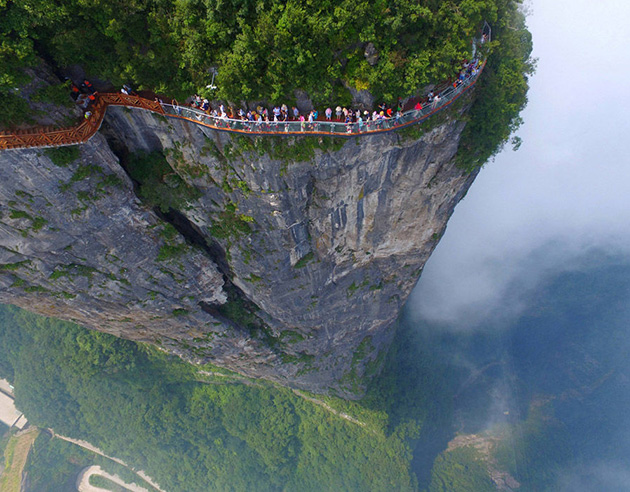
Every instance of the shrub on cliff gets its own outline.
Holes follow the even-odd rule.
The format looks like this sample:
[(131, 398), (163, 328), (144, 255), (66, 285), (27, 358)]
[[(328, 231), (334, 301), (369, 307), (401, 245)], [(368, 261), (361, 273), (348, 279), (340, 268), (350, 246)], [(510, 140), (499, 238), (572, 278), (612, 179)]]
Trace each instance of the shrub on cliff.
[(469, 171), (484, 164), (488, 160), (499, 152), (518, 128), (522, 121), (519, 115), (527, 103), (528, 77), (533, 73), (535, 63), (530, 57), (532, 49), (532, 38), (525, 25), (525, 17), (517, 4), (508, 0), (504, 0), (502, 10), (505, 14), (499, 17), (493, 27), (493, 45), (484, 72), (477, 85), (477, 96), (468, 116), (469, 122), (463, 133), (458, 152), (459, 165)]
[(20, 60), (28, 62), (38, 53), (60, 67), (79, 63), (90, 73), (118, 84), (128, 82), (181, 97), (208, 85), (211, 79), (209, 69), (217, 68), (218, 97), (234, 101), (267, 99), (272, 102), (290, 102), (295, 89), (305, 90), (322, 104), (350, 102), (346, 86), (369, 90), (378, 98), (392, 102), (429, 83), (440, 81), (455, 74), (462, 60), (470, 56), (472, 38), (477, 35), (484, 19), (495, 22), (519, 0), (456, 0), (452, 1), (378, 0), (309, 1), (253, 0), (239, 2), (154, 0), (66, 1), (60, 4), (51, 0), (29, 0), (24, 2), (9, 2), (0, 7), (0, 29), (12, 53), (20, 53), (20, 58), (5, 66), (10, 77), (15, 77), (13, 67)]

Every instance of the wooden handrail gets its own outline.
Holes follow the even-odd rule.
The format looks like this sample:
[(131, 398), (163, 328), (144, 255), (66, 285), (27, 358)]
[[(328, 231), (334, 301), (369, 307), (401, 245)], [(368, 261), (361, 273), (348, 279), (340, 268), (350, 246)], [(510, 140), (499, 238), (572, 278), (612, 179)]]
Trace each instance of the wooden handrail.
[(485, 61), (476, 75), (457, 91), (437, 105), (432, 106), (430, 111), (418, 117), (394, 126), (389, 124), (386, 128), (376, 128), (361, 132), (334, 133), (302, 128), (301, 131), (267, 131), (253, 131), (249, 128), (233, 127), (217, 118), (209, 118), (203, 114), (196, 117), (187, 117), (180, 111), (167, 113), (160, 102), (148, 99), (135, 95), (129, 95), (121, 93), (99, 93), (94, 104), (89, 107), (91, 114), (88, 118), (75, 126), (58, 129), (51, 129), (44, 127), (8, 132), (0, 132), (0, 150), (35, 148), (46, 148), (73, 145), (87, 142), (99, 129), (109, 106), (121, 106), (146, 110), (172, 118), (185, 120), (214, 130), (245, 134), (262, 135), (320, 135), (345, 137), (362, 136), (392, 131), (421, 122), (434, 114), (447, 107), (474, 86), (485, 65)]
[(101, 93), (97, 95), (96, 102), (89, 107), (92, 116), (74, 126), (60, 129), (49, 129), (45, 127), (17, 130), (11, 133), (3, 132), (0, 136), (0, 150), (55, 147), (77, 144), (86, 142), (99, 130), (108, 106), (122, 106), (148, 110), (160, 114), (166, 114), (159, 103), (137, 96), (126, 95), (121, 93)]

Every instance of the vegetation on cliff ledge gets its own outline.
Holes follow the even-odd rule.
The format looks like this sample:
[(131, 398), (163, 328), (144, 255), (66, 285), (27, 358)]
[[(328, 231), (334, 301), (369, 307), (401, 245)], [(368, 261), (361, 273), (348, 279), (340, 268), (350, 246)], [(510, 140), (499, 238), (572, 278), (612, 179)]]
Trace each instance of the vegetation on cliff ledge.
[[(57, 433), (90, 441), (111, 455), (121, 458), (138, 469), (143, 469), (166, 490), (187, 492), (217, 490), (251, 491), (282, 490), (414, 490), (414, 479), (410, 470), (411, 442), (421, 421), (391, 421), (387, 427), (387, 416), (382, 410), (366, 408), (356, 413), (352, 402), (343, 403), (343, 411), (355, 414), (365, 422), (364, 426), (346, 420), (328, 409), (298, 396), (288, 389), (250, 380), (247, 385), (225, 376), (218, 377), (198, 372), (198, 368), (152, 348), (63, 322), (44, 318), (4, 305), (0, 309), (0, 376), (15, 383), (17, 404), (33, 425), (53, 428)], [(52, 483), (38, 490), (65, 490), (68, 474), (40, 473)]]
[[(514, 20), (521, 0), (403, 0), (283, 1), (279, 0), (215, 1), (133, 0), (93, 1), (69, 0), (62, 3), (51, 0), (16, 1), (0, 3), (0, 102), (3, 108), (0, 124), (14, 121), (29, 112), (17, 89), (27, 78), (21, 68), (35, 64), (40, 56), (57, 68), (80, 64), (93, 77), (110, 81), (116, 86), (128, 83), (182, 99), (193, 92), (204, 92), (213, 99), (295, 103), (296, 90), (305, 91), (317, 105), (350, 104), (351, 94), (348, 88), (370, 91), (377, 100), (395, 104), (397, 98), (411, 95), (428, 84), (444, 81), (457, 74), (463, 60), (471, 56), (471, 40), (478, 35), (485, 19), (492, 25), (497, 41), (493, 47), (515, 62), (498, 71), (501, 87), (507, 85), (511, 94), (500, 98), (502, 103), (519, 105), (515, 92), (523, 94), (523, 65), (517, 62), (522, 53), (513, 44), (518, 40), (523, 26)], [(507, 108), (506, 116), (509, 129), (513, 119), (511, 108)], [(208, 89), (214, 72), (217, 90)]]

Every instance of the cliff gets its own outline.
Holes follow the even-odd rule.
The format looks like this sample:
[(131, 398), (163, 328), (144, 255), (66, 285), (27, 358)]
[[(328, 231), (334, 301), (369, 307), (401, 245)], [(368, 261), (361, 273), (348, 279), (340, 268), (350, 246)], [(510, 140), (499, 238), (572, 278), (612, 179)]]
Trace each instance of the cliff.
[[(377, 369), (379, 354), (392, 337), (392, 325), (442, 233), (456, 204), (465, 194), (476, 174), (463, 173), (453, 161), (465, 122), (456, 117), (461, 108), (411, 130), (344, 140), (312, 137), (245, 137), (216, 132), (184, 121), (168, 119), (143, 111), (110, 107), (100, 133), (81, 148), (77, 159), (67, 164), (41, 149), (0, 152), (0, 271), (0, 301), (134, 340), (150, 342), (197, 362), (209, 362), (247, 375), (317, 392), (332, 390), (347, 397), (361, 393), (360, 377)], [(163, 154), (170, 165), (164, 173)]]

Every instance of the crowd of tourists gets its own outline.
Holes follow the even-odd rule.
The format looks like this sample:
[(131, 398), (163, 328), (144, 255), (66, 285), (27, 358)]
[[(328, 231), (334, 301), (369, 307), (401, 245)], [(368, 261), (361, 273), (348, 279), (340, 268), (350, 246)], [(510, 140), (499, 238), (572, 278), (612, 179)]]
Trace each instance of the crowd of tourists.
[[(276, 105), (269, 109), (260, 105), (250, 109), (228, 107), (219, 102), (213, 108), (208, 99), (195, 94), (187, 100), (187, 106), (218, 120), (220, 126), (230, 127), (239, 122), (248, 129), (261, 131), (277, 129), (275, 124), (288, 122), (299, 123), (299, 128), (303, 131), (317, 131), (322, 123), (345, 125), (347, 132), (360, 132), (378, 129), (384, 121), (391, 120), (388, 126), (400, 124), (404, 114), (403, 103), (400, 99), (394, 107), (382, 103), (377, 108), (370, 111), (341, 106), (327, 107), (321, 115), (317, 108), (303, 113), (295, 106), (289, 108), (286, 104)], [(72, 97), (84, 110), (86, 119), (92, 115), (88, 108), (96, 101), (98, 93), (89, 80), (85, 79), (80, 85), (71, 84)], [(457, 90), (468, 78), (476, 76), (481, 68), (481, 61), (477, 57), (470, 62), (464, 61), (459, 75), (452, 85)], [(433, 110), (438, 107), (445, 91), (436, 92), (430, 91), (425, 97), (410, 105), (409, 109), (421, 111), (428, 106)], [(129, 85), (124, 85), (120, 92), (127, 95), (137, 95)], [(181, 114), (182, 107), (176, 100), (172, 100), (172, 106), (177, 114)], [(198, 113), (197, 118), (201, 121), (205, 115)], [(156, 97), (156, 101), (163, 105), (163, 100)], [(287, 124), (284, 129), (288, 131)]]
[[(370, 130), (378, 127), (383, 120), (392, 120), (395, 125), (399, 123), (403, 115), (403, 105), (401, 100), (393, 107), (382, 103), (375, 109), (371, 111), (339, 106), (333, 107), (327, 107), (321, 115), (317, 108), (303, 113), (294, 105), (289, 108), (286, 104), (276, 105), (269, 109), (260, 105), (251, 109), (227, 107), (221, 102), (212, 108), (209, 99), (201, 97), (199, 94), (195, 94), (187, 100), (186, 106), (205, 113), (211, 117), (226, 121), (225, 126), (229, 126), (228, 120), (249, 123), (248, 128), (261, 130), (270, 129), (273, 123), (299, 122), (302, 130), (317, 130), (320, 122), (345, 124), (348, 132)], [(464, 61), (463, 65), (458, 77), (452, 84), (455, 89), (462, 85), (468, 78), (476, 76), (481, 67), (481, 61), (475, 58), (472, 62)], [(443, 91), (436, 94), (431, 90), (426, 96), (410, 107), (418, 112), (428, 105), (432, 108), (438, 107), (442, 98)], [(177, 114), (181, 114), (181, 107), (175, 99), (172, 104)]]
[(70, 81), (71, 96), (75, 103), (81, 107), (84, 111), (84, 118), (89, 119), (92, 113), (89, 109), (91, 105), (95, 103), (98, 96), (98, 93), (91, 82), (87, 79), (85, 79), (77, 86), (73, 81), (68, 78), (65, 79)]

